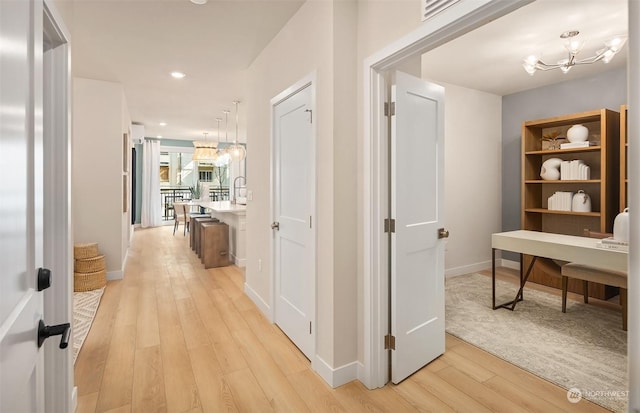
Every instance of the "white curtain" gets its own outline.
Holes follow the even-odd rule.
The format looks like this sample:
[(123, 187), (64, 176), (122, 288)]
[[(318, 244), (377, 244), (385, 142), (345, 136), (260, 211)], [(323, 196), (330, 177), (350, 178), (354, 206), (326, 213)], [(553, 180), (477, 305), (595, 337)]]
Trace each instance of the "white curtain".
[(160, 184), (160, 140), (145, 139), (143, 146), (143, 159), (142, 186), (141, 223), (142, 227), (154, 227), (162, 224), (161, 213)]

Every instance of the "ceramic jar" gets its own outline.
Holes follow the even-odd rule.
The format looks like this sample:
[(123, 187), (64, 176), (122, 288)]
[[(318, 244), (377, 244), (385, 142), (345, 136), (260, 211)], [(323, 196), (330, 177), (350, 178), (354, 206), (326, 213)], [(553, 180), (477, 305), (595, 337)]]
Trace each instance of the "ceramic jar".
[(583, 142), (587, 140), (589, 135), (589, 130), (584, 125), (578, 124), (570, 127), (567, 132), (567, 137), (570, 142)]
[(586, 194), (583, 190), (579, 190), (572, 198), (572, 211), (577, 212), (591, 212), (591, 200), (588, 194)]
[(625, 208), (622, 212), (617, 215), (614, 221), (613, 231), (613, 235), (614, 239), (620, 241), (625, 242), (629, 242), (629, 217), (628, 208)]

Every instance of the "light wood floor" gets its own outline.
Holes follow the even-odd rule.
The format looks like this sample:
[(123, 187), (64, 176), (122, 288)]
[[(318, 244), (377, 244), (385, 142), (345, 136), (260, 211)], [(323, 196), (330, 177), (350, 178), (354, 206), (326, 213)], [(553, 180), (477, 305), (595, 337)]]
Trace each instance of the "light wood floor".
[(127, 264), (124, 280), (109, 282), (93, 325), (75, 365), (75, 382), (78, 388), (79, 413), (94, 412), (324, 412), (607, 412), (601, 408), (584, 400), (577, 404), (569, 404), (566, 391), (447, 334), (445, 354), (400, 384), (370, 391), (356, 380), (333, 390), (311, 369), (308, 361), (275, 325), (270, 324), (242, 291), (243, 273), (236, 267), (205, 270), (188, 247), (188, 239), (180, 234), (171, 235), (172, 226), (136, 231)]

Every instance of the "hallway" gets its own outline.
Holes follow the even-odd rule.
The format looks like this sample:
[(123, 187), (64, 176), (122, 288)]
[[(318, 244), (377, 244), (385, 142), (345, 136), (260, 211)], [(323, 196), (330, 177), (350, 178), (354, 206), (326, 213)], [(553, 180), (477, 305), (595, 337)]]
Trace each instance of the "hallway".
[(443, 412), (458, 411), (605, 412), (602, 408), (587, 402), (572, 404), (566, 401), (566, 391), (447, 334), (447, 353), (400, 384), (370, 391), (356, 381), (332, 390), (310, 367), (310, 363), (275, 325), (269, 323), (243, 291), (243, 273), (237, 266), (205, 270), (189, 247), (188, 238), (178, 234), (172, 236), (172, 226), (135, 230), (123, 280), (108, 282), (96, 318), (75, 365), (75, 383), (78, 388), (78, 413), (93, 412), (308, 412)]

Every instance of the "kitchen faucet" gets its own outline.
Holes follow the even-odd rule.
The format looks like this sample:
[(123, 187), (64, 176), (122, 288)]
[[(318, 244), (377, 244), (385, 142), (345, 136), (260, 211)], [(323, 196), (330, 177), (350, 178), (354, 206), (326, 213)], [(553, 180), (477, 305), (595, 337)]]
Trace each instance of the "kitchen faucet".
[(237, 189), (238, 191), (240, 187), (239, 185), (236, 190), (236, 182), (240, 179), (243, 179), (246, 186), (246, 178), (243, 176), (238, 176), (234, 179), (233, 184), (233, 195), (232, 204), (236, 204), (237, 202)]

